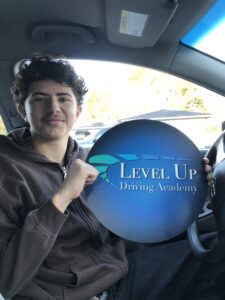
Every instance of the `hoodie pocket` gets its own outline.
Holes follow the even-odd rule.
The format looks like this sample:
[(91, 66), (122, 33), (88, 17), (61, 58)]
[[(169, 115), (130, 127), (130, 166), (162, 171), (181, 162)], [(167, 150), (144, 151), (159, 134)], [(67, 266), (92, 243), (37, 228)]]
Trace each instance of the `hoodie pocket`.
[(106, 262), (97, 261), (95, 258), (95, 253), (93, 252), (94, 253), (89, 253), (89, 255), (85, 261), (84, 263), (84, 267), (82, 269), (80, 263), (79, 266), (75, 263), (70, 264), (71, 271), (77, 279), (76, 287), (78, 287), (82, 285), (98, 285), (103, 283), (104, 286), (109, 286), (116, 281), (114, 280), (120, 278), (121, 278), (121, 269), (116, 266), (110, 263)]

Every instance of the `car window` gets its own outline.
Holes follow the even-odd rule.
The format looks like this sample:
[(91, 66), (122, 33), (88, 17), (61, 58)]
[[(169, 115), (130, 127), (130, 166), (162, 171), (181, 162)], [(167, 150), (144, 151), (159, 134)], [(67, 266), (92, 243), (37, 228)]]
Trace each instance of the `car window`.
[(1, 117), (0, 115), (0, 134), (6, 135), (7, 132), (5, 126)]
[(89, 61), (76, 60), (78, 61), (73, 61), (76, 71), (83, 76), (89, 89), (80, 119), (71, 133), (80, 143), (89, 147), (93, 145), (97, 135), (98, 137), (109, 128), (121, 122), (142, 118), (158, 120), (169, 124), (179, 129), (185, 134), (200, 148), (209, 148), (223, 129), (225, 103), (224, 97), (200, 86), (177, 77), (158, 71), (137, 66), (109, 62)]
[(187, 33), (187, 35), (183, 37), (182, 42), (198, 50), (208, 54), (218, 59), (225, 61), (225, 55), (223, 47), (225, 40), (225, 4), (224, 0), (217, 0), (211, 8), (197, 24), (193, 27), (191, 31)]

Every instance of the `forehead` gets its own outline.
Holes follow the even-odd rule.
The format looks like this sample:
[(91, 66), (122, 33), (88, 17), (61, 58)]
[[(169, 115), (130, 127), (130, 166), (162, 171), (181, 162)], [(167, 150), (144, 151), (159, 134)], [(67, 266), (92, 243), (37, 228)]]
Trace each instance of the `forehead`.
[(67, 86), (52, 80), (42, 80), (38, 81), (32, 82), (28, 90), (29, 94), (37, 93), (39, 92), (49, 94), (49, 95), (61, 93), (65, 93), (75, 97), (73, 90), (71, 87)]

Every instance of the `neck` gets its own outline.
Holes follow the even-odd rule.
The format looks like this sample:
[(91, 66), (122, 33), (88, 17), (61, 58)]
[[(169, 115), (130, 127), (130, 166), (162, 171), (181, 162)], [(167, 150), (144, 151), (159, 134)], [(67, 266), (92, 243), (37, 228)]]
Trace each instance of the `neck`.
[(62, 140), (44, 141), (38, 141), (37, 139), (33, 139), (32, 142), (33, 146), (38, 152), (46, 157), (50, 160), (57, 163), (62, 164), (64, 163), (64, 159), (67, 148), (68, 140), (67, 138), (67, 141)]

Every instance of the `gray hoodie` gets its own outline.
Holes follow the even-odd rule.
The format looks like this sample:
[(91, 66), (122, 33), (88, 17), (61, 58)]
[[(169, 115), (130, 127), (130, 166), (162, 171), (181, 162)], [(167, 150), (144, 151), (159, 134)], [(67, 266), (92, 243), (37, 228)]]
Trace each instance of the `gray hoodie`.
[[(59, 164), (49, 160), (35, 151), (31, 146), (29, 129), (24, 129), (15, 130), (7, 136), (0, 136), (0, 266), (0, 292), (6, 297), (11, 297), (15, 299), (30, 299), (37, 300), (58, 299), (79, 300), (86, 299), (99, 293), (111, 286), (127, 274), (127, 262), (123, 241), (106, 230), (98, 221), (88, 207), (83, 193), (79, 198), (73, 200), (64, 215), (58, 211), (50, 200), (64, 180), (64, 169)], [(87, 154), (73, 139), (69, 138), (65, 161), (65, 167), (69, 169), (72, 161), (76, 158), (85, 159)]]

